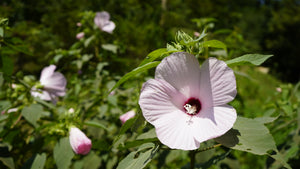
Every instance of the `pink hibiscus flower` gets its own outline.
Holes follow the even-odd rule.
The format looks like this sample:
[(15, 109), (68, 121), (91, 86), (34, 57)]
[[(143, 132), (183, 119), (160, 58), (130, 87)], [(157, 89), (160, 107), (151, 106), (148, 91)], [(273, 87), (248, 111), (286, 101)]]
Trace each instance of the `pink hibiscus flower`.
[(94, 20), (95, 25), (96, 25), (103, 31), (110, 33), (112, 33), (115, 28), (116, 27), (114, 22), (110, 21), (110, 16), (108, 12), (104, 11), (102, 12), (97, 12), (95, 17)]
[(139, 104), (142, 110), (145, 119), (155, 127), (158, 139), (164, 144), (173, 149), (192, 150), (196, 149), (200, 147), (200, 143), (220, 136), (224, 134), (232, 128), (237, 116), (235, 109), (226, 104), (233, 100), (236, 95), (236, 81), (233, 71), (227, 66), (225, 62), (212, 58), (207, 59), (200, 69), (198, 61), (193, 55), (183, 52), (177, 52), (163, 59), (161, 63), (157, 66), (155, 74), (155, 79), (151, 79), (144, 83), (140, 96)]
[(32, 96), (36, 97), (40, 97), (43, 100), (52, 101), (55, 103), (58, 96), (64, 96), (65, 94), (65, 89), (67, 81), (63, 74), (59, 73), (60, 72), (55, 72), (56, 67), (55, 65), (51, 65), (49, 66), (44, 68), (41, 73), (40, 80), (41, 85), (43, 85), (43, 90), (41, 91), (33, 87), (32, 91), (31, 92)]

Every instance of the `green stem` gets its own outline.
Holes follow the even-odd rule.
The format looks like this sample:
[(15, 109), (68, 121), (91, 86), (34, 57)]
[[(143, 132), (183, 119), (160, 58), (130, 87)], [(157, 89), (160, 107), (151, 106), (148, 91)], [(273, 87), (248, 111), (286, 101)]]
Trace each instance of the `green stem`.
[(223, 144), (217, 144), (210, 147), (207, 147), (203, 149), (200, 149), (196, 150), (196, 153), (205, 151), (216, 148), (221, 146)]
[(196, 151), (198, 150), (193, 150), (195, 151), (191, 151), (190, 154), (190, 158), (191, 160), (190, 165), (190, 169), (194, 169), (195, 165), (195, 159)]

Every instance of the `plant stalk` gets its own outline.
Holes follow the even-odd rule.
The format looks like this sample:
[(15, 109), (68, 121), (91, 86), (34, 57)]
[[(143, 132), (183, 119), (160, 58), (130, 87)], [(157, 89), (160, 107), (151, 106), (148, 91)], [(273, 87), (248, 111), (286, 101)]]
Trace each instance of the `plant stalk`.
[(194, 169), (195, 165), (195, 160), (196, 150), (194, 150), (190, 152), (190, 160), (191, 158), (190, 165), (190, 169)]

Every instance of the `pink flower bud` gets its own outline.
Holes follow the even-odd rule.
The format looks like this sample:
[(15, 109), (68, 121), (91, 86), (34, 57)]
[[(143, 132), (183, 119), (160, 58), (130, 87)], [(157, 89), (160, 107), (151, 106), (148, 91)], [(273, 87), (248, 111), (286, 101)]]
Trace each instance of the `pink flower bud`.
[(200, 37), (200, 33), (198, 32), (194, 32), (194, 36), (199, 37)]
[(84, 155), (88, 154), (91, 149), (92, 145), (91, 140), (79, 129), (75, 127), (71, 127), (69, 134), (70, 134), (69, 137), (70, 143), (73, 150), (76, 154), (80, 154)]
[(85, 33), (83, 32), (81, 32), (77, 34), (76, 37), (78, 39), (82, 39), (85, 35)]
[(276, 91), (280, 93), (282, 92), (282, 89), (279, 87), (278, 88), (277, 86)]
[(75, 24), (79, 27), (81, 27), (83, 25), (79, 22), (78, 22)]
[(135, 115), (135, 112), (133, 110), (131, 111), (130, 111), (120, 116), (120, 119), (123, 125), (127, 120), (129, 120), (131, 117), (132, 119)]

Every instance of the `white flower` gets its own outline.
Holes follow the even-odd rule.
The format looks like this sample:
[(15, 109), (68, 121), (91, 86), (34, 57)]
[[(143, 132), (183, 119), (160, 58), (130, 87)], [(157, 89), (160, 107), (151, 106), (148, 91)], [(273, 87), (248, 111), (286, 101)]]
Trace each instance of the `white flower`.
[(112, 33), (115, 28), (116, 27), (114, 22), (110, 21), (110, 16), (108, 12), (104, 11), (102, 12), (97, 12), (95, 17), (94, 20), (95, 25), (97, 26), (103, 31), (110, 33)]
[(218, 137), (222, 135), (232, 128), (237, 116), (235, 109), (226, 104), (233, 100), (236, 94), (236, 83), (233, 71), (227, 66), (225, 62), (212, 58), (207, 59), (200, 68), (197, 60), (193, 55), (183, 52), (177, 52), (163, 59), (161, 63), (157, 66), (155, 74), (155, 79), (151, 79), (144, 83), (140, 96), (139, 104), (142, 110), (145, 119), (155, 127), (157, 136), (161, 142), (169, 147), (174, 149), (193, 150), (199, 148), (201, 142)]
[(40, 78), (40, 82), (43, 87), (42, 91), (38, 90), (37, 89), (33, 87), (32, 91), (31, 89), (31, 94), (35, 97), (39, 97), (43, 100), (51, 101), (55, 102), (58, 96), (64, 96), (65, 94), (65, 89), (67, 81), (63, 74), (62, 74), (58, 72), (54, 72), (54, 71), (56, 68), (56, 66), (55, 65), (51, 65), (47, 67), (46, 67), (42, 70)]
[(126, 113), (120, 116), (120, 119), (123, 125), (127, 120), (128, 120), (134, 117), (135, 116), (135, 112), (132, 110), (130, 111), (129, 111)]
[(73, 150), (76, 154), (80, 154), (85, 155), (89, 153), (91, 149), (92, 145), (92, 143), (90, 139), (79, 129), (75, 127), (71, 127), (70, 130), (69, 134), (69, 138), (70, 144)]

